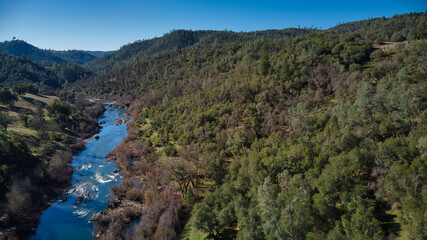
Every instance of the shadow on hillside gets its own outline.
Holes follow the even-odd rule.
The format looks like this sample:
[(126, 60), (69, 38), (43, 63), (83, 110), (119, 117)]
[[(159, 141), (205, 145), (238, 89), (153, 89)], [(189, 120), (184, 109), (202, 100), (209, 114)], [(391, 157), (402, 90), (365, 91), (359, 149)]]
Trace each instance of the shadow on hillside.
[(20, 134), (19, 135), (20, 137), (25, 139), (25, 142), (29, 143), (30, 146), (39, 147), (41, 144), (40, 139), (37, 137), (32, 135)]
[(3, 107), (5, 106), (0, 106), (0, 111), (4, 111), (4, 112), (8, 111), (12, 111), (16, 113), (17, 113), (23, 110), (24, 109), (26, 108), (24, 108), (15, 106), (11, 105), (13, 106)]
[[(40, 105), (44, 107), (47, 104), (44, 102), (40, 101), (33, 98), (28, 97), (24, 96), (21, 96), (21, 98), (31, 104), (36, 105)], [(47, 97), (36, 95), (40, 97), (46, 98)]]

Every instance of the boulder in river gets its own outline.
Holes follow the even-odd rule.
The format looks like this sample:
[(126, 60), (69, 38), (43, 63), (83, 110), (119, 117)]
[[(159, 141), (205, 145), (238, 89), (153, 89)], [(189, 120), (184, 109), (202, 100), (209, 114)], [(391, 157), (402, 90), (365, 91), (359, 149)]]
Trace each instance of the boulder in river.
[(116, 159), (116, 157), (114, 153), (110, 152), (104, 156), (108, 161), (115, 161)]
[(99, 135), (94, 135), (94, 139), (98, 140), (99, 139)]
[(88, 193), (83, 193), (79, 195), (76, 199), (75, 203), (73, 204), (80, 204), (84, 202), (90, 202), (88, 201), (92, 200), (96, 198), (89, 193), (91, 192), (86, 192)]
[(74, 204), (81, 204), (82, 203), (84, 199), (83, 195), (81, 195), (77, 197), (76, 200)]

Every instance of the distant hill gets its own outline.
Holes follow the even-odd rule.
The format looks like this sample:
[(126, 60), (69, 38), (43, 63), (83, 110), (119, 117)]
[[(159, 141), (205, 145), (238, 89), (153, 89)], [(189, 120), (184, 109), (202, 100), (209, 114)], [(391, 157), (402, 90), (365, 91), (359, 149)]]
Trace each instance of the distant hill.
[(88, 62), (93, 60), (97, 58), (97, 57), (93, 55), (86, 52), (81, 51), (77, 50), (71, 50), (67, 51), (53, 51), (54, 54), (60, 57), (67, 62), (71, 63), (80, 64), (80, 65)]
[(95, 72), (102, 72), (106, 69), (113, 69), (122, 66), (138, 57), (143, 57), (171, 50), (177, 50), (192, 46), (196, 44), (219, 44), (229, 42), (250, 40), (253, 39), (275, 39), (301, 36), (316, 30), (310, 29), (303, 29), (289, 28), (291, 29), (258, 31), (245, 33), (239, 33), (228, 31), (208, 31), (174, 30), (161, 37), (145, 40), (141, 40), (124, 46), (114, 53), (100, 57), (84, 65)]
[(106, 54), (114, 53), (111, 51), (92, 51), (74, 50), (62, 51), (48, 50), (40, 49), (22, 40), (15, 40), (11, 41), (0, 42), (0, 53), (4, 53), (15, 56), (20, 57), (24, 56), (34, 62), (39, 63), (43, 65), (51, 65), (54, 63), (73, 63), (81, 65), (86, 63)]
[(48, 65), (56, 63), (68, 62), (52, 52), (47, 50), (43, 50), (36, 47), (22, 40), (14, 40), (12, 41), (7, 41), (0, 43), (0, 52), (19, 57), (24, 56), (31, 59), (32, 61), (46, 65)]
[(78, 51), (87, 53), (96, 57), (102, 57), (102, 56), (111, 54), (115, 52), (116, 51), (92, 51), (82, 50), (78, 50)]

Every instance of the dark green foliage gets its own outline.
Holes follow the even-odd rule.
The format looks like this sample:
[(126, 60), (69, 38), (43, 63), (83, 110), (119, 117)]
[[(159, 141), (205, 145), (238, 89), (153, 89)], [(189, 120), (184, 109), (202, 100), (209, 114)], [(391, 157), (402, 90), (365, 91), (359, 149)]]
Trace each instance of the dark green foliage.
[(69, 92), (63, 91), (59, 93), (58, 92), (58, 97), (59, 97), (61, 101), (65, 102), (74, 103), (76, 99), (75, 94), (74, 92)]
[[(44, 85), (53, 88), (58, 88), (74, 82), (78, 80), (93, 76), (93, 73), (76, 64), (68, 63), (53, 64), (52, 66), (48, 67), (43, 66), (24, 58), (12, 56), (1, 53), (0, 56), (0, 83), (12, 86), (18, 84), (25, 84), (25, 86), (39, 85), (38, 86)], [(26, 92), (35, 92), (33, 87), (27, 88)], [(20, 92), (24, 91), (24, 89), (20, 88)]]
[(88, 78), (93, 76), (93, 73), (82, 67), (78, 65), (71, 63), (62, 63), (60, 64), (54, 64), (51, 68), (52, 71), (57, 75), (59, 82), (62, 86), (73, 83), (79, 80)]
[(52, 87), (58, 87), (58, 80), (56, 75), (52, 72), (44, 67), (25, 59), (18, 57), (11, 56), (4, 54), (0, 54), (0, 66), (1, 64), (0, 73), (0, 82), (4, 84), (29, 83), (34, 83), (43, 84)]
[(411, 40), (426, 38), (426, 34), (425, 23), (427, 22), (427, 18), (424, 13), (411, 13), (409, 14), (396, 15), (390, 18), (375, 18), (366, 20), (347, 23), (339, 25), (331, 29), (335, 32), (341, 34), (354, 32), (359, 34), (366, 40), (379, 42)]
[(44, 119), (44, 114), (42, 106), (38, 105), (36, 109), (36, 111), (35, 115), (30, 121), (30, 122), (29, 126), (34, 129), (38, 131), (44, 131), (47, 124), (45, 118)]
[(115, 52), (116, 51), (92, 51), (82, 50), (78, 50), (81, 52), (85, 52), (96, 57), (102, 57), (102, 56), (111, 54)]
[[(427, 79), (427, 42), (426, 38), (421, 40), (417, 40), (409, 46), (406, 50), (407, 56), (406, 61), (405, 63), (410, 67), (412, 71), (416, 71), (414, 72), (420, 71), (424, 78), (424, 80)], [(422, 80), (422, 78), (419, 79)]]
[(191, 207), (194, 203), (194, 201), (195, 201), (193, 192), (192, 188), (189, 188), (186, 193), (183, 200), (185, 201), (183, 203), (184, 205), (185, 206)]
[(49, 66), (55, 63), (66, 63), (83, 64), (93, 60), (104, 52), (96, 52), (93, 54), (88, 51), (82, 51), (76, 50), (62, 51), (46, 50), (40, 49), (24, 41), (20, 40), (15, 40), (11, 41), (0, 42), (0, 53), (4, 53), (15, 56), (23, 58), (40, 64)]
[[(243, 33), (239, 33), (224, 31), (200, 31), (178, 30), (174, 30), (160, 38), (138, 41), (134, 43), (126, 45), (116, 52), (106, 55), (87, 63), (85, 66), (95, 72), (103, 72), (118, 68), (136, 59), (172, 50), (178, 50), (198, 44), (205, 45), (217, 45), (222, 43), (266, 38), (266, 39), (273, 38), (287, 38), (301, 36), (313, 31), (309, 29), (285, 29), (283, 30), (273, 30)], [(234, 48), (234, 52), (238, 49)]]
[(97, 126), (97, 119), (106, 109), (100, 104), (90, 105), (86, 102), (79, 100), (73, 105), (70, 103), (75, 101), (73, 93), (65, 93), (61, 96), (67, 98), (68, 103), (61, 101), (55, 101), (47, 105), (46, 108), (48, 112), (48, 115), (53, 123), (46, 125), (44, 118), (40, 116), (41, 114), (36, 114), (32, 121), (30, 125), (35, 129), (41, 132), (45, 131), (47, 127), (55, 128), (55, 124), (57, 124), (65, 130), (67, 128), (72, 131), (80, 132), (85, 135), (92, 133)]
[(0, 127), (6, 131), (7, 131), (7, 129), (8, 125), (12, 123), (12, 121), (11, 117), (6, 114), (2, 112), (0, 112)]
[[(159, 156), (141, 154), (139, 161), (162, 167), (165, 181), (162, 186), (173, 186), (179, 197), (188, 200), (190, 188), (196, 198), (188, 226), (194, 232), (216, 239), (391, 239), (399, 235), (411, 239), (425, 239), (425, 215), (426, 183), (426, 134), (427, 84), (425, 76), (424, 55), (426, 13), (416, 13), (396, 16), (389, 19), (374, 19), (346, 24), (324, 31), (312, 31), (302, 36), (291, 38), (273, 36), (253, 38), (248, 34), (217, 33), (226, 40), (209, 45), (181, 32), (173, 34), (184, 34), (179, 39), (187, 39), (189, 44), (173, 41), (180, 49), (150, 52), (144, 47), (139, 58), (121, 56), (116, 69), (79, 86), (85, 93), (103, 95), (112, 94), (137, 98), (140, 109), (133, 125), (135, 133), (126, 145), (148, 144)], [(382, 41), (406, 41), (402, 43), (386, 43)], [(156, 42), (166, 41), (172, 34)], [(126, 51), (117, 51), (117, 57)], [(126, 47), (138, 48), (137, 44)]]
[(4, 87), (0, 87), (0, 103), (5, 105), (9, 105), (12, 104), (18, 100), (18, 96), (9, 89)]
[(89, 53), (82, 51), (74, 50), (71, 50), (67, 51), (54, 51), (54, 54), (58, 56), (67, 62), (81, 65), (96, 59), (96, 56), (92, 55)]
[[(73, 104), (56, 101), (47, 105), (37, 105), (36, 111), (15, 106), (5, 106), (1, 108), (7, 108), (8, 112), (0, 111), (0, 215), (2, 219), (0, 223), (1, 227), (10, 229), (15, 226), (19, 229), (16, 233), (17, 236), (24, 238), (25, 231), (31, 229), (36, 224), (47, 199), (57, 199), (58, 189), (63, 189), (69, 182), (73, 170), (69, 164), (73, 153), (79, 144), (76, 136), (86, 137), (97, 128), (97, 117), (105, 110), (102, 106), (91, 104), (80, 99)], [(11, 118), (9, 114), (19, 107), (19, 117), (23, 124), (36, 130), (36, 135), (28, 128), (25, 133), (15, 131), (6, 131), (8, 123), (18, 124), (17, 120)], [(16, 89), (26, 89), (27, 85), (16, 85)], [(51, 117), (45, 118), (46, 110)], [(68, 98), (75, 97), (71, 94), (66, 94)], [(59, 124), (69, 129), (61, 129)]]
[[(175, 198), (170, 202), (183, 202), (189, 207), (193, 195), (195, 201), (187, 227), (197, 234), (217, 239), (392, 239), (396, 236), (411, 239), (426, 239), (425, 225), (426, 187), (426, 159), (427, 85), (425, 73), (425, 13), (415, 13), (345, 24), (324, 31), (298, 30), (289, 36), (282, 32), (244, 33), (175, 31), (161, 38), (127, 45), (113, 55), (100, 59), (112, 71), (78, 84), (85, 94), (129, 97), (137, 99), (132, 107), (136, 108), (131, 135), (117, 152), (117, 159), (131, 175), (149, 175), (148, 191), (144, 197), (147, 206), (145, 225), (141, 224), (139, 232), (151, 237), (161, 212), (158, 191), (173, 188)], [(139, 158), (135, 165), (129, 164), (135, 155)], [(98, 71), (106, 66), (93, 64)]]
[(38, 94), (39, 90), (40, 89), (36, 86), (32, 84), (28, 84), (22, 83), (21, 84), (17, 84), (13, 86), (12, 90), (19, 95), (24, 95), (25, 93)]
[(34, 167), (35, 161), (34, 157), (31, 155), (27, 146), (23, 139), (17, 136), (13, 135), (12, 136), (7, 133), (0, 132), (0, 196), (5, 196), (6, 188), (9, 184), (10, 179), (14, 174), (22, 172), (26, 172), (30, 171)]
[(70, 108), (66, 103), (59, 101), (54, 101), (54, 102), (48, 105), (47, 105), (46, 109), (48, 110), (49, 116), (50, 117), (55, 121), (64, 122), (70, 113)]
[(299, 174), (292, 177), (290, 173), (286, 170), (277, 176), (280, 189), (277, 194), (270, 182), (271, 181), (270, 177), (265, 178), (264, 183), (259, 187), (258, 191), (259, 207), (263, 224), (263, 229), (267, 239), (303, 239), (309, 231), (313, 223), (310, 199), (311, 190), (307, 182)]
[(27, 60), (36, 62), (40, 64), (47, 64), (49, 65), (55, 63), (60, 63), (66, 61), (56, 55), (52, 52), (47, 50), (42, 50), (36, 47), (21, 40), (13, 40), (11, 41), (7, 41), (0, 43), (0, 52), (3, 53), (19, 57), (23, 56), (23, 58)]

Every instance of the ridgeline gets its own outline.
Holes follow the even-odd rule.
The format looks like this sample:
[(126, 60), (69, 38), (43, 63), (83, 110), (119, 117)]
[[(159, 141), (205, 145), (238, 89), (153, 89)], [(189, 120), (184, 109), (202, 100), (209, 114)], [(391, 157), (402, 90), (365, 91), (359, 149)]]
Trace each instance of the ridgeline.
[[(97, 235), (106, 238), (117, 238), (132, 225), (132, 237), (145, 236), (157, 239), (330, 239), (423, 239), (427, 234), (425, 229), (427, 157), (426, 153), (427, 89), (426, 51), (427, 47), (427, 14), (413, 13), (388, 18), (379, 18), (343, 24), (327, 30), (296, 29), (291, 37), (279, 35), (270, 36), (248, 33), (175, 31), (151, 42), (165, 43), (174, 36), (182, 36), (159, 50), (128, 51), (129, 49), (150, 45), (148, 40), (126, 46), (112, 55), (105, 73), (77, 85), (85, 94), (118, 98), (131, 104), (128, 110), (133, 116), (127, 139), (114, 151), (116, 159), (125, 173), (123, 183), (112, 189), (117, 197), (113, 209), (103, 211), (94, 218)], [(130, 201), (145, 206), (141, 217), (126, 207)], [(197, 37), (205, 34), (224, 40), (204, 42)], [(117, 217), (117, 209), (122, 209), (124, 216)], [(140, 219), (134, 223), (129, 219)], [(124, 57), (131, 52), (136, 54)]]
[[(108, 156), (120, 164), (124, 181), (112, 188), (116, 198), (110, 201), (107, 209), (93, 216), (95, 236), (105, 239), (129, 238), (168, 239), (426, 239), (427, 176), (427, 13), (410, 13), (387, 18), (378, 18), (342, 24), (327, 30), (307, 29), (291, 29), (238, 33), (227, 31), (197, 31), (175, 30), (161, 37), (125, 45), (116, 52), (85, 62), (80, 72), (89, 71), (71, 80), (62, 80), (54, 69), (62, 64), (44, 66), (41, 70), (28, 59), (17, 59), (2, 55), (2, 61), (14, 61), (31, 67), (40, 80), (27, 79), (39, 86), (45, 86), (45, 78), (52, 77), (58, 84), (45, 89), (65, 88), (70, 91), (61, 93), (63, 101), (73, 98), (72, 92), (86, 95), (119, 100), (127, 104), (132, 120), (128, 125), (128, 137)], [(11, 77), (13, 67), (6, 67), (1, 76), (5, 83), (20, 82)], [(64, 104), (57, 101), (58, 117), (52, 109), (51, 122), (62, 122), (60, 107)], [(6, 204), (10, 204), (11, 182), (5, 182)], [(73, 119), (67, 118), (66, 124), (77, 127)], [(12, 139), (5, 130), (2, 137)]]

